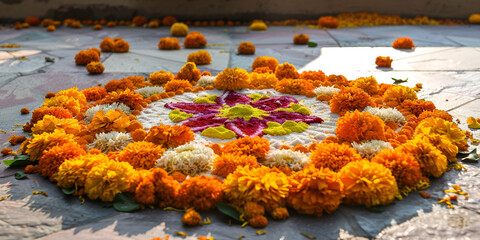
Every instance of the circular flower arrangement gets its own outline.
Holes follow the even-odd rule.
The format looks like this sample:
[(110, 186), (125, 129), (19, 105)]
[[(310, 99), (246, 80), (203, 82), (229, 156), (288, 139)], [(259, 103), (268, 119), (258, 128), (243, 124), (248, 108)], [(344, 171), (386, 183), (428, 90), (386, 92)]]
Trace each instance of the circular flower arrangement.
[[(216, 77), (201, 73), (193, 63), (187, 63), (176, 76), (165, 72), (153, 73), (147, 81), (142, 77), (130, 77), (109, 82), (105, 87), (94, 87), (80, 91), (76, 88), (48, 94), (42, 107), (33, 111), (32, 120), (24, 127), (26, 131), (33, 131), (33, 137), (23, 141), (20, 151), (29, 158), (30, 165), (26, 167), (26, 173), (40, 173), (70, 194), (105, 201), (124, 201), (129, 196), (138, 205), (129, 210), (147, 207), (195, 208), (186, 212), (183, 222), (188, 225), (199, 224), (201, 218), (196, 211), (206, 211), (229, 204), (254, 227), (264, 227), (268, 222), (267, 213), (275, 219), (286, 219), (289, 215), (286, 206), (305, 214), (320, 215), (333, 212), (341, 204), (372, 206), (389, 204), (412, 191), (421, 190), (427, 185), (430, 177), (440, 177), (447, 169), (447, 164), (456, 162), (455, 156), (459, 150), (468, 150), (467, 135), (454, 123), (448, 113), (435, 109), (433, 103), (418, 99), (413, 88), (379, 83), (372, 77), (349, 81), (341, 75), (326, 76), (322, 71), (299, 73), (287, 63), (271, 68), (272, 63), (279, 64), (274, 58), (262, 57), (255, 60), (254, 65), (257, 71), (249, 73), (241, 69), (227, 69)], [(320, 129), (330, 134), (312, 134), (311, 129)], [(278, 81), (277, 76), (284, 76), (288, 66), (288, 77)], [(259, 84), (260, 79), (268, 79), (268, 84)]]

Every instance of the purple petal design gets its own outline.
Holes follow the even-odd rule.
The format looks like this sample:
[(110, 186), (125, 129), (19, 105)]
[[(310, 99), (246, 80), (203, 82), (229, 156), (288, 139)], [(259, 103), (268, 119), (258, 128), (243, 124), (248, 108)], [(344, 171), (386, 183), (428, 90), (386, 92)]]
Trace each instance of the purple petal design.
[(223, 106), (223, 104), (226, 104), (231, 107), (236, 105), (238, 104), (242, 104), (249, 105), (251, 101), (251, 98), (250, 98), (245, 95), (238, 93), (234, 91), (225, 91), (221, 96), (216, 99), (216, 101), (219, 106)]
[(184, 120), (177, 123), (177, 124), (186, 126), (190, 127), (192, 132), (202, 131), (206, 129), (211, 127), (215, 127), (223, 125), (228, 118), (220, 117), (215, 117), (216, 113), (211, 113), (213, 114), (208, 114), (196, 116)]
[(298, 103), (298, 100), (292, 97), (288, 96), (281, 96), (279, 97), (274, 97), (257, 101), (251, 104), (252, 107), (260, 109), (266, 111), (272, 111), (279, 108), (288, 108), (291, 103)]
[(264, 135), (263, 130), (263, 129), (267, 128), (267, 124), (266, 124), (265, 120), (260, 119), (256, 118), (252, 118), (248, 121), (243, 120), (245, 119), (240, 118), (236, 118), (235, 120), (225, 122), (225, 126), (226, 128), (231, 130), (237, 134), (239, 138), (240, 137), (250, 136), (251, 137), (260, 136), (260, 137)]
[(163, 106), (170, 109), (178, 109), (183, 112), (196, 114), (201, 113), (206, 113), (217, 112), (218, 114), (218, 110), (221, 106), (221, 105), (210, 103), (186, 103), (179, 102), (175, 103), (167, 103)]

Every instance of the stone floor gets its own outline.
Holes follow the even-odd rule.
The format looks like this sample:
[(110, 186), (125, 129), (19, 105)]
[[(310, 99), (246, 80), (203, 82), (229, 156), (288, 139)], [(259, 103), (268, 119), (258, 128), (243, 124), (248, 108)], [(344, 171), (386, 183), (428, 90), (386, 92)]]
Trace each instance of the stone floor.
[[(53, 184), (37, 175), (30, 175), (25, 180), (15, 180), (12, 173), (21, 170), (0, 165), (0, 197), (12, 194), (0, 203), (0, 239), (148, 239), (170, 234), (172, 239), (178, 230), (194, 236), (211, 234), (216, 239), (236, 239), (243, 234), (248, 239), (307, 239), (298, 232), (303, 232), (321, 239), (346, 239), (356, 237), (391, 239), (397, 238), (418, 239), (474, 239), (480, 236), (480, 170), (478, 163), (465, 164), (467, 171), (451, 170), (439, 179), (434, 179), (427, 191), (433, 198), (425, 199), (415, 193), (376, 212), (360, 207), (342, 206), (330, 215), (316, 217), (294, 214), (286, 221), (271, 221), (266, 229), (267, 235), (257, 235), (252, 227), (241, 228), (238, 224), (229, 225), (226, 217), (216, 212), (204, 213), (203, 217), (210, 217), (212, 224), (193, 228), (184, 228), (181, 223), (181, 214), (177, 212), (150, 209), (129, 213), (121, 213), (101, 206), (97, 201), (87, 201), (82, 205), (78, 199), (65, 195)], [(473, 132), (475, 138), (480, 139), (480, 131), (467, 128), (466, 120), (469, 116), (480, 117), (480, 26), (465, 25), (461, 26), (389, 26), (326, 30), (292, 27), (271, 27), (265, 32), (250, 32), (247, 27), (191, 27), (191, 31), (198, 31), (204, 34), (208, 42), (206, 50), (212, 55), (212, 64), (198, 67), (215, 74), (228, 67), (239, 67), (251, 71), (250, 65), (257, 56), (273, 56), (281, 63), (288, 62), (300, 70), (321, 70), (328, 74), (341, 74), (350, 79), (373, 75), (379, 82), (392, 83), (392, 78), (409, 78), (405, 85), (413, 88), (417, 82), (424, 85), (419, 97), (433, 102), (439, 109), (446, 110), (460, 121), (460, 128)], [(11, 147), (7, 139), (14, 134), (23, 136), (22, 128), (15, 125), (27, 122), (31, 116), (19, 114), (20, 108), (26, 107), (32, 110), (41, 106), (45, 94), (76, 86), (81, 89), (132, 75), (148, 76), (152, 72), (163, 70), (177, 72), (186, 61), (187, 55), (195, 50), (159, 51), (157, 45), (159, 38), (170, 36), (168, 28), (149, 29), (145, 28), (116, 27), (102, 30), (61, 28), (49, 34), (42, 28), (31, 28), (18, 31), (6, 28), (0, 31), (0, 45), (14, 43), (23, 46), (19, 48), (0, 48), (0, 129), (7, 131), (0, 134), (0, 148), (9, 147), (17, 150), (18, 146)], [(102, 53), (101, 60), (107, 70), (101, 75), (88, 75), (85, 68), (74, 65), (74, 56), (78, 51), (97, 46), (104, 37), (121, 37), (130, 43), (130, 53)], [(451, 185), (459, 185), (470, 195), (469, 199), (459, 198), (452, 210), (436, 202)], [(411, 37), (418, 48), (414, 50), (396, 50), (390, 47), (396, 37)], [(292, 37), (298, 33), (306, 33), (318, 46), (313, 48), (292, 45)], [(257, 50), (254, 56), (236, 55), (236, 47), (245, 40), (255, 44)], [(394, 60), (391, 69), (375, 68), (375, 56), (391, 56)], [(48, 192), (49, 196), (31, 194), (35, 190)], [(55, 63), (46, 62), (45, 57), (53, 58)], [(2, 156), (0, 160), (10, 159)]]

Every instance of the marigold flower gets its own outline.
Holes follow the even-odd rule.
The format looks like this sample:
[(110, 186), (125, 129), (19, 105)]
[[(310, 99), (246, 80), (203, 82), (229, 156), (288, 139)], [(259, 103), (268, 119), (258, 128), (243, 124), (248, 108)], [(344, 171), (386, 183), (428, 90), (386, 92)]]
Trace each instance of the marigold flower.
[(201, 33), (194, 31), (187, 35), (184, 41), (184, 44), (185, 48), (199, 48), (207, 44), (207, 41), (205, 37)]
[(170, 174), (170, 176), (175, 180), (179, 182), (182, 182), (186, 180), (187, 176), (180, 172), (177, 171)]
[(42, 107), (35, 109), (32, 113), (32, 118), (30, 122), (30, 124), (34, 124), (40, 120), (42, 120), (45, 115), (50, 115), (54, 116), (58, 118), (71, 118), (73, 117), (70, 111), (60, 107)]
[(447, 121), (441, 118), (427, 118), (420, 122), (415, 130), (415, 136), (422, 133), (427, 135), (434, 134), (439, 134), (447, 137), (451, 142), (457, 146), (459, 150), (466, 151), (468, 147), (467, 139), (465, 133), (454, 123), (450, 121)]
[(32, 26), (36, 26), (40, 25), (41, 21), (40, 23), (40, 18), (38, 17), (26, 17), (25, 20), (25, 22)]
[(123, 162), (128, 162), (133, 168), (137, 169), (145, 169), (147, 170), (154, 167), (156, 163), (156, 160), (160, 158), (162, 154), (165, 149), (153, 143), (149, 142), (132, 142), (126, 146), (123, 150), (114, 155), (116, 160)]
[(378, 163), (363, 160), (355, 162), (351, 162), (341, 169), (339, 173), (340, 178), (344, 185), (345, 197), (344, 202), (348, 204), (353, 204), (364, 205), (368, 207), (379, 205), (385, 205), (389, 204), (394, 200), (395, 196), (398, 192), (397, 183), (390, 170), (382, 165)]
[(189, 29), (187, 25), (186, 24), (177, 22), (172, 25), (170, 29), (170, 32), (172, 36), (182, 37), (187, 36)]
[(183, 80), (187, 80), (193, 85), (195, 85), (198, 80), (200, 79), (201, 75), (200, 69), (196, 68), (196, 64), (192, 62), (187, 62), (182, 68), (175, 76), (175, 79)]
[(396, 107), (404, 116), (407, 116), (411, 114), (415, 115), (417, 117), (425, 111), (432, 111), (435, 109), (435, 105), (430, 101), (420, 100), (414, 99), (416, 100), (407, 100), (403, 101), (400, 105)]
[(349, 86), (350, 83), (349, 82), (343, 75), (335, 75), (331, 74), (333, 75), (329, 75), (327, 79), (322, 85), (327, 86), (333, 86), (337, 88), (340, 88)]
[(340, 90), (339, 92), (335, 93), (330, 101), (330, 108), (333, 113), (336, 113), (343, 117), (347, 112), (357, 110), (362, 111), (368, 106), (375, 106), (375, 105), (372, 99), (363, 89), (347, 87)]
[(183, 225), (192, 226), (197, 226), (199, 225), (201, 221), (201, 217), (200, 214), (193, 209), (189, 209), (191, 210), (186, 211), (183, 217), (182, 221)]
[(73, 87), (65, 90), (62, 90), (57, 93), (56, 93), (55, 97), (60, 96), (65, 96), (69, 97), (74, 98), (79, 101), (79, 102), (82, 106), (86, 105), (87, 101), (86, 98), (82, 92), (78, 91), (78, 89), (77, 87)]
[[(250, 75), (250, 84), (249, 88), (254, 89), (263, 89), (274, 88), (277, 83), (278, 83), (278, 79), (276, 78), (275, 74), (271, 73), (262, 73), (252, 72)], [(261, 68), (256, 68), (259, 69)]]
[(124, 52), (128, 52), (130, 47), (128, 42), (121, 39), (114, 39), (113, 51), (122, 53)]
[(299, 45), (304, 45), (308, 44), (309, 40), (309, 36), (306, 34), (296, 34), (293, 38), (293, 43)]
[(4, 148), (1, 150), (1, 154), (6, 155), (13, 155), (17, 153), (13, 152), (13, 150), (9, 148)]
[(247, 201), (243, 207), (244, 213), (244, 217), (248, 220), (256, 216), (261, 215), (263, 216), (265, 213), (265, 207), (255, 202), (249, 201), (248, 203)]
[(268, 221), (266, 217), (261, 215), (257, 215), (249, 220), (249, 225), (255, 228), (263, 228), (267, 226), (268, 225)]
[(291, 79), (285, 78), (277, 83), (274, 89), (279, 92), (288, 94), (297, 95), (305, 95), (314, 90), (315, 88), (311, 82), (307, 80), (301, 79)]
[(107, 92), (116, 92), (123, 91), (127, 89), (134, 90), (135, 86), (134, 86), (132, 81), (131, 80), (127, 78), (124, 78), (119, 80), (113, 79), (109, 81), (109, 82), (105, 84), (104, 88), (105, 88)]
[(132, 19), (132, 23), (136, 25), (137, 26), (141, 26), (145, 25), (148, 21), (146, 17), (140, 16), (136, 16)]
[(404, 38), (398, 38), (393, 42), (392, 47), (398, 49), (411, 49), (415, 48), (415, 44), (414, 46), (412, 39), (407, 37), (402, 37)]
[(90, 87), (92, 88), (83, 89), (81, 92), (85, 95), (87, 102), (96, 101), (106, 96), (107, 94), (107, 92), (105, 88), (103, 87)]
[(395, 107), (401, 104), (406, 100), (413, 100), (417, 99), (417, 96), (414, 90), (408, 87), (397, 85), (398, 86), (394, 86), (386, 91), (383, 95), (383, 100), (385, 104), (386, 105), (390, 107)]
[(59, 119), (54, 116), (50, 115), (45, 115), (43, 119), (34, 124), (32, 129), (31, 129), (33, 134), (41, 134), (45, 132), (51, 133), (52, 132), (56, 129), (62, 129), (68, 134), (78, 135), (82, 129), (82, 127), (79, 123), (77, 119), (68, 119), (70, 118)]
[(166, 37), (165, 38), (161, 38), (158, 44), (158, 48), (161, 50), (178, 50), (181, 48), (178, 40), (179, 39)]
[(167, 16), (162, 19), (162, 24), (166, 26), (170, 26), (177, 22), (177, 19), (175, 17), (171, 16)]
[(419, 138), (423, 140), (424, 141), (431, 143), (433, 145), (438, 149), (446, 156), (449, 163), (453, 163), (458, 161), (457, 160), (456, 156), (458, 152), (458, 147), (454, 144), (452, 142), (447, 136), (434, 133), (427, 134), (421, 133), (417, 135), (416, 134), (415, 138)]
[(333, 171), (336, 172), (340, 171), (341, 168), (350, 162), (358, 161), (363, 158), (356, 152), (356, 150), (346, 144), (329, 143), (321, 144), (312, 152), (310, 156), (311, 164), (312, 165), (319, 169), (324, 168), (328, 168)]
[(92, 121), (88, 126), (89, 130), (95, 133), (115, 131), (120, 132), (125, 132), (130, 123), (130, 119), (126, 114), (121, 111), (117, 109), (116, 111), (111, 110), (105, 113), (104, 111), (98, 111), (95, 115)]
[(100, 44), (100, 47), (101, 51), (106, 52), (113, 52), (114, 50), (114, 40), (111, 38), (105, 37)]
[(277, 66), (275, 70), (275, 76), (279, 79), (277, 80), (281, 80), (285, 78), (297, 79), (299, 78), (299, 74), (296, 69), (293, 65), (287, 62)]
[(300, 213), (307, 214), (313, 214), (317, 216), (321, 216), (323, 212), (331, 213), (339, 206), (345, 196), (342, 182), (341, 182), (338, 174), (326, 168), (321, 168), (317, 169), (312, 165), (311, 165), (298, 172), (294, 173), (291, 177), (291, 182), (292, 186), (287, 199), (289, 205)]
[(269, 67), (259, 67), (254, 69), (253, 69), (252, 73), (259, 73), (261, 74), (265, 73), (270, 74), (274, 74), (274, 70), (273, 72)]
[(258, 137), (258, 136), (252, 138), (248, 136), (241, 138), (225, 143), (221, 151), (224, 153), (229, 153), (239, 155), (250, 155), (254, 156), (258, 159), (264, 158), (270, 149), (270, 143), (267, 139)]
[(207, 51), (203, 50), (198, 50), (200, 51), (194, 52), (189, 54), (187, 58), (187, 62), (193, 62), (197, 65), (205, 65), (210, 64), (212, 60), (210, 55)]
[(25, 136), (18, 136), (14, 135), (10, 137), (9, 140), (8, 140), (11, 145), (17, 145), (19, 143), (25, 142), (26, 138)]
[(119, 92), (110, 92), (103, 98), (95, 102), (99, 105), (102, 104), (116, 103), (114, 102), (122, 103), (128, 106), (133, 110), (137, 110), (141, 111), (143, 108), (147, 106), (147, 104), (144, 100), (142, 95), (133, 91), (129, 90), (131, 89), (126, 89), (125, 91)]
[(147, 134), (147, 132), (143, 129), (139, 128), (141, 129), (137, 129), (131, 132), (130, 131), (131, 136), (134, 141), (143, 141), (145, 138)]
[(214, 82), (214, 86), (216, 89), (225, 90), (240, 90), (246, 88), (248, 88), (250, 82), (250, 78), (248, 73), (247, 71), (240, 68), (236, 68), (232, 69), (231, 68), (227, 68), (218, 74)]
[(415, 138), (412, 140), (410, 140), (403, 144), (399, 147), (399, 151), (405, 152), (407, 154), (413, 155), (413, 156), (419, 164), (423, 175), (427, 176), (439, 177), (447, 170), (447, 159), (445, 155), (433, 145), (428, 142), (426, 142), (419, 138)]
[(320, 27), (329, 28), (337, 28), (340, 24), (338, 18), (331, 16), (323, 16), (325, 17), (320, 17), (318, 20), (318, 24)]
[(66, 160), (59, 166), (57, 174), (54, 175), (55, 180), (57, 181), (57, 185), (62, 188), (69, 189), (76, 187), (82, 187), (84, 186), (87, 175), (93, 167), (102, 165), (111, 162), (105, 154), (89, 154), (84, 155), (80, 155), (76, 157)]
[(272, 57), (266, 56), (258, 56), (254, 61), (251, 66), (253, 70), (254, 70), (261, 67), (268, 67), (273, 72), (275, 72), (276, 67), (279, 65), (278, 60)]
[(55, 182), (55, 175), (58, 171), (59, 166), (65, 161), (76, 157), (82, 155), (86, 154), (85, 150), (78, 144), (74, 142), (67, 142), (67, 143), (59, 145), (54, 146), (44, 152), (39, 161), (39, 165), (41, 176), (48, 177), (50, 181)]
[(194, 139), (194, 135), (190, 128), (186, 126), (182, 126), (176, 125), (173, 126), (160, 124), (159, 126), (155, 126), (151, 128), (146, 137), (144, 141), (152, 142), (159, 145), (163, 145), (164, 147), (169, 148), (176, 147), (188, 143)]
[(375, 78), (372, 76), (366, 78), (362, 77), (357, 79), (353, 82), (353, 86), (357, 88), (359, 88), (366, 92), (367, 94), (372, 95), (376, 95), (378, 92), (379, 85)]
[(130, 176), (133, 174), (134, 170), (130, 164), (126, 162), (108, 161), (103, 164), (98, 164), (91, 168), (86, 177), (85, 184), (85, 191), (88, 197), (93, 200), (100, 198), (100, 200), (104, 201), (109, 202), (113, 201), (116, 194), (120, 193), (128, 189), (130, 182), (132, 182), (132, 178)]
[(103, 73), (105, 69), (102, 63), (100, 62), (90, 62), (86, 67), (87, 71), (91, 74), (99, 74)]
[(207, 211), (211, 210), (215, 208), (217, 203), (223, 201), (223, 186), (222, 182), (219, 178), (215, 177), (211, 177), (204, 175), (199, 175), (197, 176), (191, 177), (182, 182), (179, 189), (177, 197), (176, 202), (177, 207), (182, 207), (193, 208), (199, 211)]
[(318, 87), (322, 85), (326, 80), (326, 76), (324, 72), (320, 70), (316, 71), (305, 71), (300, 74), (299, 78), (307, 80), (310, 80), (312, 84), (316, 87)]
[(81, 50), (80, 52), (75, 55), (75, 61), (76, 65), (86, 65), (90, 63), (91, 62), (98, 62), (100, 59), (100, 57), (96, 51), (91, 49), (89, 49), (85, 51)]
[(435, 109), (431, 111), (425, 111), (420, 114), (415, 121), (420, 122), (427, 118), (441, 118), (447, 121), (453, 122), (453, 118), (447, 111)]
[(164, 90), (167, 92), (177, 92), (179, 91), (184, 92), (189, 89), (191, 90), (193, 87), (191, 83), (189, 81), (185, 80), (174, 80), (167, 82), (164, 86)]
[(384, 130), (386, 126), (380, 118), (373, 116), (367, 112), (361, 113), (356, 111), (351, 113), (347, 113), (342, 117), (339, 118), (336, 125), (337, 127), (335, 131), (339, 140), (344, 141), (350, 142), (355, 142), (359, 143), (366, 140), (379, 140), (386, 141)]
[(42, 107), (60, 107), (65, 109), (69, 111), (72, 115), (76, 115), (79, 114), (82, 106), (78, 99), (73, 98), (75, 97), (70, 97), (62, 95), (55, 95), (57, 96), (51, 98), (45, 99)]
[(225, 153), (220, 156), (217, 156), (213, 161), (213, 169), (212, 174), (225, 178), (231, 173), (235, 171), (238, 166), (250, 166), (253, 168), (259, 166), (256, 157), (249, 155), (238, 155), (229, 153)]
[(238, 45), (237, 50), (239, 54), (251, 55), (255, 54), (255, 49), (256, 51), (254, 44), (250, 42), (242, 42)]
[(48, 32), (54, 32), (56, 29), (54, 25), (49, 25), (46, 30)]
[(52, 133), (48, 133), (36, 134), (33, 135), (33, 139), (23, 142), (21, 146), (21, 151), (29, 156), (29, 160), (34, 161), (38, 161), (45, 150), (47, 150), (58, 144), (64, 144), (70, 142), (75, 142), (76, 140), (74, 135), (70, 134), (66, 134), (63, 129), (55, 129)]
[(251, 24), (249, 28), (250, 30), (255, 31), (266, 31), (267, 29), (267, 25), (261, 20), (254, 20)]
[(393, 63), (393, 59), (391, 59), (388, 55), (387, 57), (381, 56), (377, 56), (376, 61), (375, 59), (375, 64), (379, 67), (386, 67), (390, 68), (391, 66), (392, 61)]
[(138, 171), (138, 176), (136, 179), (137, 182), (132, 184), (134, 189), (135, 195), (137, 202), (147, 205), (155, 205), (157, 204), (162, 207), (170, 206), (173, 202), (176, 197), (179, 187), (179, 183), (169, 176), (164, 169), (158, 168), (153, 168), (149, 170), (142, 170)]
[(147, 80), (154, 85), (161, 86), (163, 86), (170, 81), (171, 81), (174, 79), (174, 75), (170, 72), (160, 71), (159, 72), (155, 72), (151, 74)]

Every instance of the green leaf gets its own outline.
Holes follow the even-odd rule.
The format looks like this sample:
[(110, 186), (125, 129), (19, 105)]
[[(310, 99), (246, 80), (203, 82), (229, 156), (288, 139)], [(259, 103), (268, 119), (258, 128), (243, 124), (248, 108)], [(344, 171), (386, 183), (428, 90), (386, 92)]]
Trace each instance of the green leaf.
[(116, 195), (114, 200), (113, 202), (113, 206), (115, 210), (122, 212), (129, 212), (134, 211), (140, 208), (140, 205), (133, 200), (122, 193)]
[(23, 172), (18, 171), (20, 172), (15, 172), (14, 176), (15, 178), (15, 179), (19, 180), (25, 178), (26, 178), (26, 174)]
[(29, 159), (29, 155), (18, 155), (20, 156), (16, 156), (15, 155), (14, 160), (25, 160)]
[(467, 156), (461, 159), (464, 162), (476, 163), (479, 162), (480, 158), (477, 153), (477, 149), (476, 148), (470, 152)]
[(73, 188), (69, 189), (61, 188), (63, 193), (67, 195), (73, 195), (71, 194), (75, 193), (75, 189)]
[(400, 79), (394, 78), (392, 76), (392, 80), (394, 80), (394, 84), (406, 82), (408, 81), (408, 78), (404, 79)]
[(219, 211), (228, 216), (240, 222), (244, 222), (240, 219), (240, 213), (233, 207), (227, 204), (223, 203), (218, 203), (216, 206)]
[(4, 164), (10, 167), (21, 167), (26, 166), (32, 163), (31, 161), (25, 160), (3, 160)]
[(318, 46), (318, 44), (314, 42), (308, 42), (308, 47), (314, 47)]

